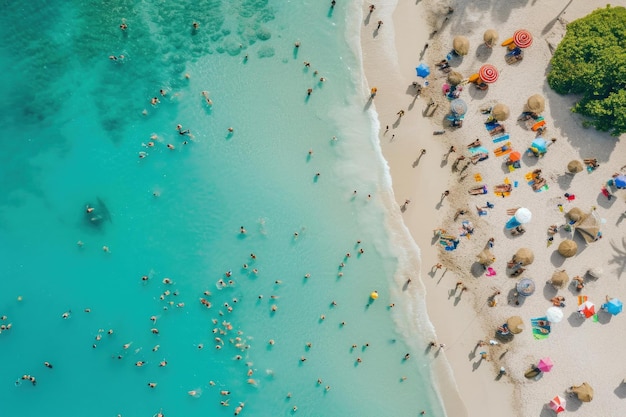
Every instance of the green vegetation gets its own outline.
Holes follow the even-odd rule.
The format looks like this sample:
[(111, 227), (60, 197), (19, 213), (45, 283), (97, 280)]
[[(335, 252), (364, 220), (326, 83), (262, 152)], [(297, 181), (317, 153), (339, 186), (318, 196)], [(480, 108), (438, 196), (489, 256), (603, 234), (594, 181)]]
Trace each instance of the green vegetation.
[(606, 8), (596, 10), (589, 15), (567, 25), (567, 33), (557, 48), (551, 61), (551, 68), (547, 78), (551, 88), (560, 94), (579, 94), (583, 96), (571, 110), (587, 117), (586, 126), (592, 126), (601, 131), (607, 131), (616, 136), (626, 132), (626, 7), (610, 7), (608, 4)]

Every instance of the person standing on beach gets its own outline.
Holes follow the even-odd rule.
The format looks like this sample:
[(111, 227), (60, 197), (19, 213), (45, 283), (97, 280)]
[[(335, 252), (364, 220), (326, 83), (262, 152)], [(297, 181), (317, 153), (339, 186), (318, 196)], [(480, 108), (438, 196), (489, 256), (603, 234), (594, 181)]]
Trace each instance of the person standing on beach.
[(381, 21), (380, 19), (377, 23), (377, 29), (378, 31), (381, 27), (383, 23), (382, 19)]

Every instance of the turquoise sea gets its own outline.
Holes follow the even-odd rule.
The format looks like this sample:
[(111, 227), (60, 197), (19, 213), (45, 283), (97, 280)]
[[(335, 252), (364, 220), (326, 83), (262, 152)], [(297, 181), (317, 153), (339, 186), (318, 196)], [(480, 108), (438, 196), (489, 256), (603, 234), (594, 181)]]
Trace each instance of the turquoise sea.
[(184, 416), (228, 416), (239, 411), (241, 416), (379, 416), (444, 415), (439, 394), (431, 382), (431, 356), (423, 353), (430, 324), (422, 318), (423, 306), (409, 306), (401, 284), (409, 276), (417, 277), (417, 247), (395, 244), (402, 227), (394, 215), (387, 169), (378, 145), (375, 109), (365, 107), (367, 92), (360, 61), (359, 26), (367, 6), (359, 1), (341, 1), (331, 10), (330, 1), (209, 0), (1, 1), (0, 32), (2, 154), (0, 160), (0, 314), (4, 328), (0, 334), (0, 416)]

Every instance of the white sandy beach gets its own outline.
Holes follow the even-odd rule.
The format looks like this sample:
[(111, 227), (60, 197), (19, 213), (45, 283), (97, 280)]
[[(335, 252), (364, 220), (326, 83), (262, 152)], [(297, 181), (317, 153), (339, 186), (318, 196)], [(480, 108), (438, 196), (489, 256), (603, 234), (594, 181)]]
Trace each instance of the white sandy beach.
[[(406, 198), (412, 201), (401, 216), (422, 253), (422, 279), (427, 289), (427, 308), (450, 365), (458, 390), (458, 395), (433, 355), (448, 416), (555, 415), (546, 405), (557, 394), (567, 399), (566, 412), (579, 415), (623, 416), (626, 408), (626, 366), (617, 360), (626, 336), (621, 331), (626, 315), (611, 316), (600, 310), (597, 321), (581, 318), (577, 312), (577, 295), (585, 295), (599, 307), (607, 295), (626, 300), (624, 222), (626, 190), (610, 201), (600, 193), (600, 187), (626, 164), (626, 144), (601, 132), (583, 128), (581, 119), (569, 110), (575, 98), (559, 96), (549, 88), (545, 79), (552, 50), (564, 35), (566, 23), (606, 5), (600, 1), (578, 2), (563, 0), (548, 2), (523, 2), (461, 1), (449, 2), (455, 12), (446, 16), (448, 4), (431, 0), (412, 2), (379, 1), (370, 17), (365, 2), (362, 35), (364, 65), (369, 86), (378, 88), (374, 101), (381, 123), (380, 142), (392, 176), (394, 193), (400, 209)], [(513, 149), (524, 153), (536, 135), (517, 120), (529, 96), (541, 93), (547, 100), (543, 114), (548, 128), (545, 139), (557, 138), (544, 157), (523, 156), (520, 168), (510, 173), (504, 164), (506, 156), (496, 158), (492, 151), (501, 144), (493, 144), (484, 124), (487, 116), (479, 110), (499, 102), (509, 106), (512, 116), (504, 123)], [(467, 78), (487, 62), (499, 69), (499, 78), (486, 92), (466, 84), (460, 96), (469, 106), (462, 128), (455, 131), (445, 126), (450, 104), (440, 91), (447, 76), (433, 65), (447, 55), (457, 34), (470, 38), (469, 55), (450, 61), (453, 68)], [(578, 236), (573, 237), (579, 247), (577, 256), (566, 259), (555, 252), (559, 243), (573, 234), (560, 228), (551, 246), (547, 246), (548, 226), (567, 222), (557, 204), (568, 210), (576, 206), (587, 212), (594, 209), (603, 222), (601, 240), (587, 244)], [(557, 292), (566, 298), (563, 321), (553, 325), (548, 339), (534, 340), (529, 319), (544, 316), (556, 291), (545, 283), (556, 269), (565, 269), (570, 277), (583, 276), (589, 268), (603, 268), (603, 277), (594, 281), (586, 278), (586, 285), (579, 293), (572, 285)], [(504, 59), (506, 49), (499, 44), (521, 28), (529, 30), (534, 39), (521, 62), (509, 66)], [(508, 343), (476, 349), (477, 340), (493, 340), (497, 327), (516, 314), (524, 319), (525, 330)], [(432, 230), (440, 227), (458, 235), (462, 220), (470, 220), (476, 228), (470, 239), (461, 236), (457, 250), (446, 253), (433, 236)], [(478, 137), (490, 152), (489, 159), (470, 166), (461, 174), (452, 168), (455, 158), (462, 154), (469, 156), (467, 145)], [(531, 248), (536, 258), (523, 275), (513, 279), (506, 274), (506, 262), (521, 247)], [(503, 228), (509, 217), (507, 209), (524, 206), (534, 214), (523, 235), (513, 236)], [(496, 275), (489, 278), (476, 269), (476, 257), (491, 237), (495, 238)], [(546, 355), (554, 361), (554, 368), (537, 381), (524, 378), (524, 371)], [(569, 160), (597, 157), (600, 167), (590, 173), (584, 171), (573, 176), (565, 173)], [(430, 66), (429, 85), (416, 100), (411, 82), (418, 81), (414, 69), (421, 60)], [(583, 403), (565, 393), (567, 388), (587, 381), (596, 391), (591, 403)], [(511, 297), (521, 277), (534, 279), (536, 292), (516, 305)], [(526, 182), (525, 174), (540, 168), (549, 188), (535, 193)], [(496, 197), (491, 191), (494, 185), (503, 183), (506, 179), (519, 184), (507, 198)], [(495, 29), (501, 37), (492, 50), (481, 46), (486, 29)], [(485, 183), (490, 191), (486, 196), (468, 196), (467, 189)], [(475, 207), (488, 201), (495, 205), (486, 216), (478, 216)], [(495, 307), (488, 306), (488, 299), (496, 289), (502, 292)], [(424, 112), (431, 97), (437, 104), (434, 114), (426, 116)], [(489, 361), (480, 361), (479, 350), (488, 350)], [(462, 207), (469, 213), (454, 220), (454, 213)], [(446, 160), (443, 156), (453, 144), (457, 150)], [(469, 291), (454, 291), (459, 280)], [(502, 378), (496, 378), (501, 365), (508, 371)], [(443, 262), (444, 268), (431, 271), (432, 264)], [(442, 191), (450, 189), (450, 195), (440, 203)], [(433, 136), (432, 131), (446, 129), (445, 135)], [(564, 198), (565, 192), (576, 196), (572, 202)], [(396, 113), (402, 109), (406, 114), (399, 120)], [(481, 174), (483, 182), (475, 182), (475, 174)], [(421, 59), (424, 43), (430, 45)], [(418, 160), (421, 148), (428, 151)], [(376, 31), (378, 20), (384, 24)]]

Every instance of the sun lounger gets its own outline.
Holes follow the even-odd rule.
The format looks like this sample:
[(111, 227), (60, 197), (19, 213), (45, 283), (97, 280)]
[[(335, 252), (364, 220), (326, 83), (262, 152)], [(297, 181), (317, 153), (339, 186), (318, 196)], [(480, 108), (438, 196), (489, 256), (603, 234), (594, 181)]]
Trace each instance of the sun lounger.
[(494, 154), (498, 157), (509, 153), (512, 151), (510, 142), (507, 142), (507, 143), (499, 147), (494, 150)]

